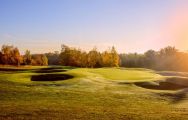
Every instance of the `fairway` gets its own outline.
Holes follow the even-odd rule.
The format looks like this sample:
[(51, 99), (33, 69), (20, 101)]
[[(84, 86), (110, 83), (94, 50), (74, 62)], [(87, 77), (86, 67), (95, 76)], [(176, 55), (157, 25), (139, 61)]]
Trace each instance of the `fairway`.
[[(184, 85), (188, 80), (184, 74), (176, 74), (165, 76), (164, 72), (158, 72), (147, 69), (133, 68), (129, 69), (121, 68), (79, 68), (58, 66), (48, 67), (26, 67), (0, 67), (0, 110), (1, 108), (0, 119), (14, 119), (18, 120), (23, 119), (55, 119), (60, 120), (64, 119), (69, 120), (75, 119), (96, 120), (108, 120), (125, 119), (138, 120), (142, 119), (147, 120), (153, 119), (160, 120), (184, 120), (188, 118), (188, 103), (186, 95), (188, 85)], [(165, 85), (170, 86), (169, 89), (163, 89)]]

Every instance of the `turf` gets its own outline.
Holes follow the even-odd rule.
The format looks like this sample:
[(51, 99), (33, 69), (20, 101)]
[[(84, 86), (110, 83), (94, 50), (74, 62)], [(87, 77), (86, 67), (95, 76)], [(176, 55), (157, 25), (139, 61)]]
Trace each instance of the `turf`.
[[(179, 91), (146, 89), (135, 85), (135, 82), (146, 81), (145, 82), (165, 79), (165, 77), (155, 73), (155, 71), (144, 69), (135, 69), (110, 68), (90, 69), (83, 68), (61, 67), (21, 67), (22, 70), (18, 71), (12, 70), (12, 67), (8, 67), (9, 70), (5, 71), (1, 71), (0, 76), (0, 119), (13, 119), (17, 120), (24, 119), (56, 119), (63, 120), (61, 119), (70, 120), (74, 119), (97, 120), (114, 120), (118, 119), (145, 120), (168, 120), (184, 120), (188, 118), (188, 104), (186, 95)], [(50, 74), (55, 75), (70, 75), (75, 77), (66, 80), (50, 81)], [(31, 81), (32, 76), (48, 75), (48, 81)]]
[(159, 78), (163, 76), (161, 76), (155, 73), (153, 72), (155, 71), (144, 69), (130, 69), (114, 68), (101, 68), (97, 69), (92, 69), (88, 71), (99, 74), (108, 79), (115, 80), (142, 80), (146, 81), (144, 80), (161, 79)]

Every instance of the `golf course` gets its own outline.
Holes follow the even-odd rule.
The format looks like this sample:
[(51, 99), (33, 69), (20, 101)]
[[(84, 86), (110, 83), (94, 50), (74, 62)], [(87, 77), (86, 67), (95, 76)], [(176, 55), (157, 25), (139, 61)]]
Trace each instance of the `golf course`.
[(114, 120), (118, 119), (131, 120), (141, 120), (139, 119), (148, 120), (184, 120), (188, 118), (188, 99), (186, 95), (188, 91), (188, 73), (184, 72), (157, 71), (141, 68), (125, 68), (121, 67), (105, 68), (80, 68), (64, 66), (22, 66), (18, 67), (6, 66), (1, 66), (0, 69), (0, 119), (10, 119), (19, 120), (26, 119), (53, 120), (72, 120), (77, 119), (92, 120)]

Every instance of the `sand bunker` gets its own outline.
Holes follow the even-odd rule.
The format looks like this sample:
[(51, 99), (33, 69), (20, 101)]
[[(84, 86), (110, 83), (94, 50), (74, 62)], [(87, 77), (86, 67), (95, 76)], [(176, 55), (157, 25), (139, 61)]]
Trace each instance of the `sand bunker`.
[(56, 81), (67, 80), (73, 78), (73, 76), (65, 74), (46, 74), (44, 75), (34, 75), (31, 77), (31, 81)]
[(188, 88), (188, 83), (187, 85), (188, 81), (188, 78), (180, 78), (176, 77), (178, 78), (168, 78), (167, 80), (163, 80), (151, 82), (135, 82), (134, 84), (137, 86), (148, 89), (163, 90), (178, 90), (186, 88)]

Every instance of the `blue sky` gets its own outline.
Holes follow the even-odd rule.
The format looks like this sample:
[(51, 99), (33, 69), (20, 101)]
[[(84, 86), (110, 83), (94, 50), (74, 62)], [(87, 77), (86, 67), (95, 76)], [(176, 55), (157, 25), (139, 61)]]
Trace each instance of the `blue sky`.
[[(118, 52), (143, 52), (149, 49), (157, 50), (168, 45), (176, 46), (179, 49), (184, 50), (188, 50), (188, 46), (184, 45), (188, 41), (188, 37), (184, 35), (183, 40), (179, 34), (174, 36), (174, 33), (177, 33), (182, 30), (188, 30), (187, 28), (180, 27), (188, 24), (182, 24), (188, 17), (188, 2), (185, 0), (0, 0), (0, 45), (5, 44), (12, 44), (20, 48), (22, 52), (29, 48), (32, 53), (40, 53), (58, 50), (61, 48), (61, 44), (65, 44), (83, 49), (88, 50), (95, 46), (100, 50), (104, 50), (113, 45), (117, 48)], [(182, 32), (180, 33), (188, 34), (188, 32)]]

